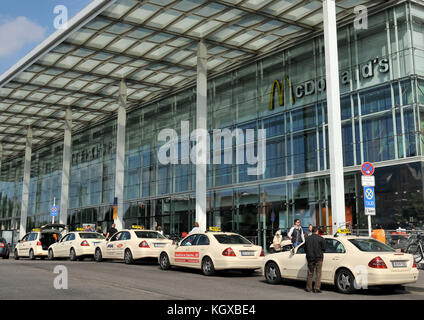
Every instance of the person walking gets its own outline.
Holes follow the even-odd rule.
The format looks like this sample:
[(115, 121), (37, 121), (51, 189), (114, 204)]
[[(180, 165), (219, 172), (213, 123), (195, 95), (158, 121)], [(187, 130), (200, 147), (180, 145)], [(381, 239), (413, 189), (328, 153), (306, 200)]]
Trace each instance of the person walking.
[(290, 230), (288, 234), (288, 236), (292, 242), (294, 248), (295, 248), (302, 243), (305, 242), (305, 238), (304, 235), (303, 230), (300, 224), (300, 220), (299, 219), (295, 219), (294, 221), (294, 225)]
[(314, 226), (312, 229), (312, 235), (307, 237), (305, 243), (305, 249), (307, 262), (308, 266), (307, 279), (307, 283), (305, 291), (310, 292), (312, 291), (312, 283), (314, 272), (316, 277), (313, 292), (316, 293), (321, 293), (320, 287), (321, 285), (321, 281), (322, 267), (324, 255), (326, 248), (326, 243), (323, 237), (318, 234), (318, 228)]
[(116, 225), (114, 224), (113, 223), (110, 229), (109, 229), (107, 234), (106, 235), (106, 239), (110, 239), (113, 235), (117, 233), (119, 231), (116, 229)]
[(161, 226), (159, 226), (158, 225), (157, 230), (161, 235), (164, 235), (163, 231)]
[(199, 223), (197, 222), (194, 223), (194, 227), (189, 233), (189, 234), (196, 233), (200, 233), (201, 231), (200, 226), (199, 228)]
[(309, 227), (307, 232), (306, 233), (306, 237), (311, 236), (313, 234), (312, 229), (313, 229), (313, 225), (311, 224), (309, 224)]

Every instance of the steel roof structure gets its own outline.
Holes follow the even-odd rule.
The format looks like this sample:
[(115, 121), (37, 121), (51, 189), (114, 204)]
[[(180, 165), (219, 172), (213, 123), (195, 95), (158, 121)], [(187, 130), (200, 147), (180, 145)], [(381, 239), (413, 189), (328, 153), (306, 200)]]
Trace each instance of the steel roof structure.
[[(26, 130), (30, 125), (33, 133), (32, 143), (37, 147), (63, 136), (66, 108), (72, 108), (73, 131), (79, 130), (116, 115), (118, 106), (119, 84), (122, 78), (126, 80), (129, 106), (139, 106), (196, 83), (197, 45), (203, 39), (208, 51), (208, 77), (213, 76), (244, 62), (282, 48), (304, 38), (320, 34), (323, 30), (322, 0), (217, 0), (213, 1), (195, 0), (94, 0), (70, 21), (67, 28), (58, 30), (38, 46), (0, 77), (0, 143), (3, 149), (3, 159), (17, 156), (25, 152)], [(363, 5), (375, 10), (389, 5), (392, 1), (377, 0), (336, 0), (338, 22), (352, 20), (354, 6)]]

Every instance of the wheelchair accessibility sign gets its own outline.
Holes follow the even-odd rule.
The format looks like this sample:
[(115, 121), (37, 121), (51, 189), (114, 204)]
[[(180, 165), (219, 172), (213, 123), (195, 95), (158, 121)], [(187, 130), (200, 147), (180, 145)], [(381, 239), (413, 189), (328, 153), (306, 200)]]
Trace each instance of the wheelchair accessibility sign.
[(375, 196), (374, 187), (364, 187), (364, 200), (365, 214), (368, 215), (375, 215)]

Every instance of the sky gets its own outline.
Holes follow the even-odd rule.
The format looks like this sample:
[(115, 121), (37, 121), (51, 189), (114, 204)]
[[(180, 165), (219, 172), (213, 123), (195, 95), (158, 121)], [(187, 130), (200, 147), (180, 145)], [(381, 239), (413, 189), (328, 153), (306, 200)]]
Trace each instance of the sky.
[(64, 5), (68, 11), (68, 19), (70, 19), (87, 5), (89, 4), (91, 0), (0, 0), (1, 4), (0, 15), (0, 74), (2, 74), (51, 34), (55, 32), (54, 22), (58, 15), (54, 13), (55, 6)]

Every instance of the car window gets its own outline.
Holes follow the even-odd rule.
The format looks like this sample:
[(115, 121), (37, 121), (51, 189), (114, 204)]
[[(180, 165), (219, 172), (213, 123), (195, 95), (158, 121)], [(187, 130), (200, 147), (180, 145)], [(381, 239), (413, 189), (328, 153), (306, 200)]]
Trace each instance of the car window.
[(125, 240), (130, 240), (131, 238), (131, 236), (129, 232), (125, 231), (123, 232), (122, 232), (120, 237), (119, 238), (120, 241)]
[(296, 254), (305, 254), (305, 245), (301, 245), (300, 248), (299, 246), (296, 252)]
[(33, 241), (37, 239), (38, 235), (37, 233), (30, 233), (28, 237), (27, 241)]
[(139, 238), (156, 239), (165, 239), (165, 237), (159, 233), (154, 231), (135, 231), (136, 236)]
[(70, 235), (71, 234), (68, 234), (64, 236), (61, 241), (62, 242), (68, 241), (68, 239)]
[(252, 244), (250, 241), (243, 237), (237, 234), (214, 234), (214, 236), (220, 244)]
[(105, 239), (104, 235), (97, 233), (79, 233), (80, 238), (85, 239)]
[(118, 237), (120, 237), (122, 233), (123, 232), (119, 232), (115, 234), (114, 234), (110, 240), (111, 241), (117, 241), (118, 239)]
[(357, 247), (360, 251), (369, 252), (395, 252), (396, 250), (387, 245), (384, 244), (374, 239), (350, 239), (349, 241)]
[(28, 234), (24, 236), (21, 241), (28, 241), (29, 234)]
[(75, 234), (73, 233), (71, 233), (66, 241), (70, 241), (75, 240)]
[(325, 253), (344, 253), (346, 252), (345, 248), (341, 242), (337, 240), (333, 239), (325, 239), (326, 243), (326, 249)]
[(196, 245), (209, 245), (210, 243), (210, 242), (209, 238), (205, 235), (199, 235), (197, 238)]
[(189, 246), (194, 245), (197, 235), (192, 235), (183, 240), (183, 243), (182, 241), (181, 246)]

